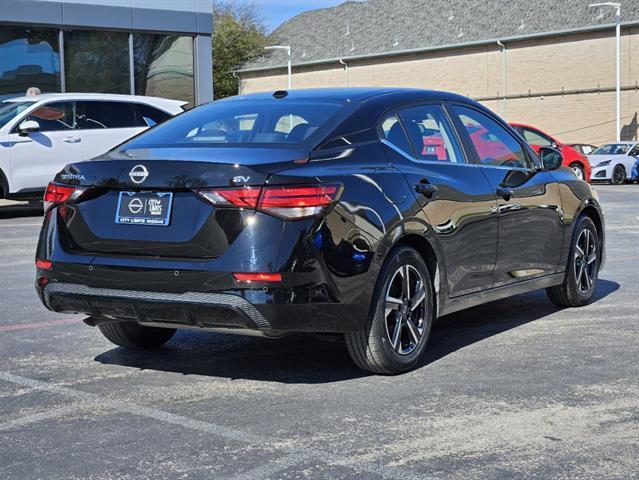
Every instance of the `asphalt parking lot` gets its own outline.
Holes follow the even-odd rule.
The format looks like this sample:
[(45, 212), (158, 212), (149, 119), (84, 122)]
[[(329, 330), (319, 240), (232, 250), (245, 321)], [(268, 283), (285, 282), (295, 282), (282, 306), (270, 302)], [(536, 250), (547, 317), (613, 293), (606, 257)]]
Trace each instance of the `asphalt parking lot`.
[(38, 210), (3, 205), (0, 209), (0, 479), (114, 479), (161, 478), (271, 479), (586, 478), (639, 478), (639, 333), (637, 288), (639, 257), (639, 185), (597, 187), (607, 216), (608, 258), (593, 305), (580, 309), (556, 310), (541, 292), (522, 295), (443, 318), (434, 330), (426, 357), (417, 370), (397, 377), (370, 376), (354, 368), (339, 337), (292, 336), (277, 340), (180, 331), (164, 349), (153, 353), (131, 353), (110, 344), (96, 330), (81, 324), (81, 317), (50, 313), (38, 302), (33, 286), (33, 259), (40, 219)]

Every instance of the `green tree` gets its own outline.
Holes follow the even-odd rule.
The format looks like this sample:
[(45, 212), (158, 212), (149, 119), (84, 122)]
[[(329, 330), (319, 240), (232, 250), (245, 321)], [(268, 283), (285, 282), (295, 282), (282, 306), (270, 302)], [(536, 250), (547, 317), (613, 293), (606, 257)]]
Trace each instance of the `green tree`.
[(264, 48), (267, 44), (264, 24), (254, 4), (240, 2), (236, 1), (215, 1), (213, 9), (213, 72), (214, 94), (215, 99), (227, 97), (238, 93), (238, 79), (233, 75), (233, 71), (237, 69), (244, 63), (264, 53)]

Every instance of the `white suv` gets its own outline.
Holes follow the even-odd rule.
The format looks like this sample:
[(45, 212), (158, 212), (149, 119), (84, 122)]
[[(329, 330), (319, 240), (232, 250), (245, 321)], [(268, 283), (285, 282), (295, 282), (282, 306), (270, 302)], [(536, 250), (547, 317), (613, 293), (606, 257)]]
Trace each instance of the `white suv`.
[(0, 198), (19, 199), (39, 199), (47, 184), (66, 164), (96, 157), (144, 130), (182, 112), (186, 102), (153, 97), (103, 94), (80, 94), (67, 93), (15, 98), (0, 102)]

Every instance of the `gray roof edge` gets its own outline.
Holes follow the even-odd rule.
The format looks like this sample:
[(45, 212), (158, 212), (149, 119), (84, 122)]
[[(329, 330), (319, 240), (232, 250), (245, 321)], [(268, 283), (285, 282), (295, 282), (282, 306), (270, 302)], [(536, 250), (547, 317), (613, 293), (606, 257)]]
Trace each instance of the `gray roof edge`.
[[(337, 63), (341, 60), (348, 61), (408, 55), (416, 53), (422, 53), (476, 46), (495, 44), (500, 40), (502, 43), (520, 41), (544, 37), (568, 35), (575, 33), (584, 33), (612, 29), (617, 26), (613, 23), (608, 24), (596, 25), (583, 27), (530, 34), (526, 34), (452, 44), (441, 45), (430, 47), (421, 47), (410, 49), (380, 52), (361, 55), (346, 56), (323, 59), (305, 62), (293, 63), (292, 67), (299, 67), (319, 65)], [(260, 67), (234, 69), (234, 73), (247, 73), (272, 70), (276, 70), (286, 68), (285, 64)], [(634, 20), (620, 23), (622, 27), (631, 27), (639, 25), (639, 20)]]

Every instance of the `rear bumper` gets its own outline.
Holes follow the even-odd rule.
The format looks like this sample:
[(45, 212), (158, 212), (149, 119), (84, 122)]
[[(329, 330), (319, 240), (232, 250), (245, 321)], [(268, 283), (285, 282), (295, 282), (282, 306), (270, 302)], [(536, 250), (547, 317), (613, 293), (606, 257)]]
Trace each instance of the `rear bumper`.
[(99, 288), (74, 283), (52, 282), (38, 289), (43, 302), (48, 309), (62, 313), (83, 313), (97, 319), (112, 319), (134, 321), (147, 325), (210, 329), (231, 329), (267, 332), (347, 332), (360, 330), (365, 319), (362, 315), (367, 309), (357, 305), (329, 303), (277, 304), (272, 303), (254, 304), (240, 294), (195, 292), (175, 293)]
[[(341, 229), (335, 234), (328, 230), (327, 220), (318, 225), (312, 220), (288, 223), (264, 215), (256, 221), (259, 231), (246, 229), (220, 257), (203, 259), (152, 256), (142, 251), (140, 255), (78, 253), (68, 250), (66, 231), (59, 225), (55, 207), (46, 214), (35, 258), (51, 262), (50, 268), (37, 270), (36, 289), (46, 308), (61, 313), (83, 313), (97, 319), (124, 319), (146, 324), (151, 323), (207, 328), (233, 328), (257, 331), (308, 332), (351, 332), (361, 330), (366, 323), (374, 287), (369, 270), (373, 259), (372, 253), (363, 261), (353, 259), (354, 247), (345, 241), (333, 242), (344, 233), (343, 221), (336, 222)], [(231, 272), (281, 272), (281, 282), (246, 282), (237, 280)]]

